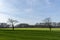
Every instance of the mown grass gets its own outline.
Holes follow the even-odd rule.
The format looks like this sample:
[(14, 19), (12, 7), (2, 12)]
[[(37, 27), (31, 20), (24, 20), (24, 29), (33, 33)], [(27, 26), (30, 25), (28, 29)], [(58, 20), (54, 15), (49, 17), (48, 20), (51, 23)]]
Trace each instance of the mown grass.
[[(14, 28), (15, 31), (16, 30), (39, 30), (50, 31), (50, 29), (48, 28)], [(52, 31), (60, 31), (60, 28), (51, 28)], [(0, 28), (0, 30), (12, 30), (13, 28)]]
[[(40, 30), (38, 30), (39, 28), (32, 28), (32, 29), (31, 28), (22, 28), (22, 29), (21, 28), (15, 28), (15, 30), (13, 31), (12, 28), (2, 28), (0, 29), (0, 40), (60, 40), (60, 31), (57, 30), (57, 31), (52, 31), (50, 32), (48, 28), (46, 28), (44, 29), (44, 28), (42, 28), (42, 31), (40, 27)], [(59, 29), (59, 28), (56, 28), (56, 29)], [(48, 29), (48, 30), (45, 30), (45, 29)], [(53, 28), (54, 30), (56, 30)], [(24, 29), (24, 30), (23, 30)], [(26, 30), (27, 29), (27, 30)], [(29, 29), (29, 30), (28, 29)], [(36, 29), (36, 30), (35, 30)]]

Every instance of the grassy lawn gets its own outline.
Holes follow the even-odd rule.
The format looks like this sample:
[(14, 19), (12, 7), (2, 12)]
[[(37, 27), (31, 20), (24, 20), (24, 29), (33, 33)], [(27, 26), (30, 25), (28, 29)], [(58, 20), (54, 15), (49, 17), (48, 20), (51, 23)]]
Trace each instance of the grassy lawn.
[[(8, 28), (4, 29), (6, 28), (1, 28), (0, 31), (0, 40), (60, 40), (60, 28), (53, 28), (51, 32), (50, 33), (49, 28), (15, 28), (14, 32), (12, 29), (13, 28)], [(55, 30), (56, 30), (56, 31), (55, 32)]]
[[(42, 30), (47, 31), (45, 30), (49, 31), (51, 29), (47, 28), (14, 28), (14, 30)], [(12, 28), (0, 28), (0, 30), (12, 30)], [(60, 31), (60, 28), (52, 28), (52, 31)]]

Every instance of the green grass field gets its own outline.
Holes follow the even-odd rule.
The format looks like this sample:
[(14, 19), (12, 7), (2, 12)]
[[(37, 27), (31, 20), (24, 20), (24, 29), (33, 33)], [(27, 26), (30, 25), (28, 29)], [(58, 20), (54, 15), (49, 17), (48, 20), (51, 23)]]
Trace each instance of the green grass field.
[(14, 32), (12, 29), (13, 28), (0, 28), (0, 40), (60, 40), (60, 28), (52, 28), (52, 31), (50, 33), (49, 28), (15, 28)]

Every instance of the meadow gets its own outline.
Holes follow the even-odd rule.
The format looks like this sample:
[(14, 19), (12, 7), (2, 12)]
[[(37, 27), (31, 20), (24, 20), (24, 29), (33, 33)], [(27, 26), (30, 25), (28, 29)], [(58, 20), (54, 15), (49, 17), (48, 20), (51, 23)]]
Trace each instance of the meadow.
[(15, 28), (14, 32), (12, 29), (13, 28), (0, 28), (0, 40), (60, 40), (60, 28), (52, 28), (52, 31), (50, 33), (49, 28)]

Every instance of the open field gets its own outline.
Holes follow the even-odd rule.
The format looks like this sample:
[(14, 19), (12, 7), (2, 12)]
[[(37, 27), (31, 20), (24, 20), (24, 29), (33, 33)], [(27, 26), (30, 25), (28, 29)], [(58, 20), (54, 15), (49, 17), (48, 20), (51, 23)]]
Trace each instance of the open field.
[[(51, 29), (47, 28), (14, 28), (14, 30), (40, 30), (49, 31)], [(60, 31), (60, 28), (51, 28), (52, 31)], [(0, 28), (0, 30), (12, 30), (12, 28)]]
[(52, 31), (50, 33), (49, 28), (15, 28), (14, 32), (12, 29), (13, 28), (0, 28), (0, 40), (60, 40), (60, 28), (52, 28)]

